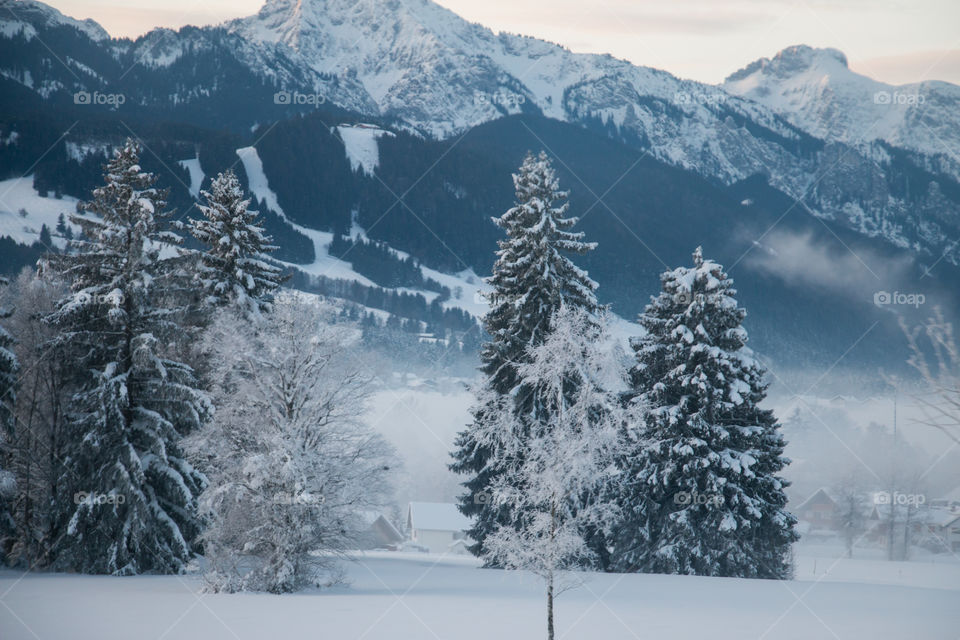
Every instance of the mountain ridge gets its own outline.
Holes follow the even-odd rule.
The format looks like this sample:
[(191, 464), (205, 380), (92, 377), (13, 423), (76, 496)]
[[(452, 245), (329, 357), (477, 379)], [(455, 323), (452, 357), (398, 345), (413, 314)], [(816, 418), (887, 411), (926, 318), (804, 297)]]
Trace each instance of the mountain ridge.
[[(277, 201), (291, 220), (307, 229), (346, 235), (355, 220), (376, 239), (446, 273), (463, 269), (442, 246), (453, 247), (472, 267), (485, 268), (496, 239), (488, 219), (509, 205), (509, 175), (522, 155), (515, 142), (553, 154), (581, 208), (604, 212), (611, 180), (626, 189), (616, 205), (632, 234), (661, 242), (670, 260), (686, 260), (692, 247), (664, 221), (687, 219), (691, 241), (725, 237), (738, 252), (720, 257), (736, 263), (745, 254), (775, 256), (772, 239), (794, 252), (807, 236), (844, 254), (861, 239), (876, 253), (878, 240), (897, 255), (909, 254), (921, 273), (935, 265), (949, 283), (960, 260), (960, 184), (937, 158), (880, 141), (854, 144), (812, 134), (762, 102), (602, 55), (577, 54), (535, 38), (492, 33), (428, 2), (384, 4), (397, 10), (368, 15), (373, 3), (332, 0), (279, 0), (253, 16), (219, 26), (155, 30), (135, 40), (97, 40), (75, 23), (50, 24), (41, 12), (34, 14), (36, 37), (26, 38), (21, 27), (0, 30), (0, 143), (8, 153), (0, 157), (0, 178), (34, 172), (36, 190), (83, 197), (99, 178), (99, 156), (77, 150), (108, 148), (131, 133), (142, 135), (164, 160), (153, 165), (175, 189), (176, 206), (187, 210), (195, 200), (184, 163), (195, 162), (205, 180), (236, 162), (238, 148), (256, 147)], [(608, 290), (632, 313), (639, 303), (631, 286), (656, 280), (659, 261), (638, 262), (622, 241), (623, 224), (603, 238), (611, 254), (591, 268), (604, 273)], [(396, 134), (373, 140), (380, 162), (359, 168), (345, 156), (341, 125), (370, 123)], [(317, 245), (260, 204), (288, 261), (309, 264), (319, 258)], [(777, 340), (776, 322), (796, 324), (787, 333), (806, 343), (823, 343), (812, 328), (830, 313), (818, 308), (803, 321), (768, 314), (759, 341), (769, 346)], [(846, 70), (842, 53), (795, 50), (793, 69), (830, 65)], [(77, 95), (123, 94), (121, 105), (79, 104)], [(611, 174), (593, 177), (585, 192), (580, 176), (597, 169), (580, 164), (584, 156)], [(476, 146), (485, 135), (496, 137), (496, 146), (463, 156), (459, 144)], [(793, 229), (797, 238), (767, 237), (764, 228)], [(716, 233), (719, 225), (743, 229), (744, 237)], [(632, 272), (621, 284), (610, 273), (617, 265)], [(678, 174), (644, 166), (648, 160), (677, 169)], [(805, 291), (804, 304), (817, 305), (820, 293)], [(894, 286), (869, 276), (869, 287)], [(622, 160), (607, 166), (604, 154), (615, 154)], [(763, 286), (785, 286), (772, 275)], [(818, 257), (819, 247), (800, 247)], [(743, 79), (766, 67), (758, 63)], [(765, 201), (759, 212), (748, 203)], [(694, 181), (701, 196), (689, 195)], [(327, 48), (344, 50), (327, 58)], [(411, 6), (422, 14), (402, 14)]]
[(5, 23), (14, 26), (5, 31), (5, 35), (9, 36), (13, 28), (21, 27), (23, 33), (29, 33), (26, 37), (32, 37), (36, 35), (35, 31), (30, 33), (28, 28), (33, 26), (28, 23), (19, 20), (23, 13), (28, 17), (40, 18), (45, 26), (66, 26), (76, 28), (84, 32), (93, 39), (100, 41), (112, 38), (101, 25), (91, 18), (79, 19), (67, 16), (53, 6), (38, 2), (21, 1), (13, 2), (8, 1), (0, 5), (5, 10), (14, 16), (14, 21)]
[[(835, 49), (817, 49), (804, 45), (796, 45), (783, 49), (771, 58), (760, 58), (732, 74), (720, 85), (725, 91), (765, 105), (798, 127), (818, 137), (856, 145), (866, 145), (877, 138), (908, 150), (951, 159), (951, 150), (960, 146), (960, 86), (942, 81), (932, 80), (896, 85), (882, 82), (851, 70), (843, 53)], [(960, 175), (960, 163), (953, 158), (951, 174)]]

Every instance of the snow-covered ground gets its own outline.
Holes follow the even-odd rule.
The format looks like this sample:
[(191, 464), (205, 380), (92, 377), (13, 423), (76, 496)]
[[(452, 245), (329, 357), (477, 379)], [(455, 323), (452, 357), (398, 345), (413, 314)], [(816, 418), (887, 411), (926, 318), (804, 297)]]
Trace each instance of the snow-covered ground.
[[(528, 640), (545, 637), (543, 586), (529, 574), (478, 569), (474, 558), (379, 552), (365, 554), (346, 566), (349, 585), (283, 596), (202, 594), (203, 580), (196, 576), (146, 576), (126, 578), (0, 572), (0, 635), (6, 640), (171, 638), (200, 640), (286, 638), (387, 639)], [(676, 576), (589, 574), (584, 585), (561, 595), (557, 602), (557, 638), (570, 639), (656, 638), (673, 640), (814, 639), (956, 639), (960, 630), (960, 564), (862, 562), (831, 559), (815, 577), (804, 572), (806, 558), (800, 555), (801, 572), (797, 580), (785, 582)]]
[[(799, 580), (816, 580), (834, 582), (858, 582), (866, 584), (883, 584), (922, 588), (943, 588), (960, 591), (960, 556), (947, 553), (933, 554), (914, 547), (911, 551), (911, 561), (885, 561), (886, 550), (881, 547), (856, 547), (853, 559), (847, 559), (842, 547), (823, 544), (801, 544), (795, 547), (795, 574)], [(960, 629), (955, 637), (960, 638)]]
[[(64, 246), (66, 240), (55, 233), (59, 215), (64, 214), (65, 221), (69, 226), (69, 216), (76, 213), (77, 199), (69, 196), (64, 196), (60, 199), (40, 196), (33, 186), (33, 175), (0, 181), (0, 237), (8, 236), (20, 243), (29, 245), (38, 240), (43, 225), (47, 226), (53, 236), (53, 243), (58, 247)], [(74, 225), (70, 225), (75, 233), (79, 233), (79, 228)], [(27, 212), (27, 217), (22, 217), (21, 211)]]

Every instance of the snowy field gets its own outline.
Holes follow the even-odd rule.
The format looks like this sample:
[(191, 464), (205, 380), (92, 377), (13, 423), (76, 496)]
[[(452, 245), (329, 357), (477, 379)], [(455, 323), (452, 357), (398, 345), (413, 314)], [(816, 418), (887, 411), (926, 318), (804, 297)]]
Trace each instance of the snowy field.
[[(525, 640), (545, 637), (543, 587), (529, 574), (478, 569), (473, 558), (369, 552), (346, 566), (350, 586), (283, 596), (205, 594), (201, 577), (146, 576), (122, 578), (0, 572), (0, 639), (111, 639), (150, 638), (262, 640), (269, 638), (391, 639)], [(655, 638), (676, 640), (813, 639), (956, 640), (960, 635), (960, 562), (896, 562), (836, 559), (832, 549), (799, 546), (797, 579), (789, 582), (675, 576), (590, 574), (585, 585), (562, 594), (557, 602), (557, 637), (567, 639)]]
[[(0, 181), (0, 237), (7, 236), (20, 243), (28, 245), (38, 240), (42, 226), (46, 225), (54, 235), (59, 216), (63, 214), (68, 224), (70, 214), (76, 214), (77, 199), (66, 195), (61, 199), (50, 197), (41, 197), (33, 187), (33, 176), (28, 176)], [(53, 238), (55, 245), (62, 248), (66, 241), (58, 235)], [(70, 225), (74, 233), (79, 233), (79, 227)], [(20, 215), (21, 210), (28, 212), (26, 218)]]

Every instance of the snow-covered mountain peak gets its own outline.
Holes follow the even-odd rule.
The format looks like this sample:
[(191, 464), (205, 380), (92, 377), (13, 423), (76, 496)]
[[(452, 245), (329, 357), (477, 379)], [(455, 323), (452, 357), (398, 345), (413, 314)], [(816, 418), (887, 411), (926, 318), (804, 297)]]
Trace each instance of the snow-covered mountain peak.
[(765, 76), (771, 76), (781, 78), (788, 78), (798, 74), (813, 71), (821, 74), (842, 72), (848, 69), (848, 62), (845, 54), (837, 49), (829, 48), (815, 48), (805, 45), (795, 45), (784, 49), (771, 58), (761, 58), (732, 74), (724, 82), (729, 83), (752, 77), (759, 73)]
[(940, 155), (960, 145), (960, 86), (944, 82), (928, 81), (896, 86), (875, 80), (851, 70), (843, 53), (834, 49), (816, 49), (801, 45), (785, 49), (772, 58), (762, 58), (729, 76), (721, 87), (729, 93), (751, 99), (772, 109), (795, 125), (821, 138), (856, 144), (867, 144), (876, 139), (929, 155)]
[(19, 27), (24, 36), (29, 39), (36, 35), (33, 25), (51, 28), (62, 26), (72, 27), (79, 30), (95, 41), (103, 41), (110, 38), (109, 34), (93, 19), (78, 20), (68, 16), (51, 6), (32, 0), (0, 0), (0, 13), (5, 19), (14, 18), (4, 25), (4, 31), (13, 33), (15, 27)]
[[(637, 117), (648, 120), (647, 125), (657, 126), (659, 108), (640, 115), (630, 109), (640, 96), (672, 103), (678, 94), (698, 96), (717, 91), (695, 83), (685, 83), (667, 74), (606, 55), (575, 54), (560, 45), (529, 37), (498, 33), (467, 20), (429, 0), (269, 0), (257, 15), (229, 22), (225, 28), (249, 41), (288, 44), (313, 71), (357, 80), (379, 107), (380, 115), (397, 118), (428, 134), (442, 138), (508, 114), (534, 110), (562, 121), (593, 117), (637, 127)], [(689, 101), (686, 112), (703, 111), (699, 101)]]
[(574, 61), (570, 52), (556, 45), (527, 38), (494, 34), (491, 30), (463, 19), (430, 0), (269, 0), (257, 15), (228, 22), (227, 29), (249, 40), (289, 45), (316, 72), (357, 79), (384, 115), (399, 117), (418, 128), (440, 138), (509, 113), (518, 113), (528, 102), (557, 117), (563, 117), (562, 90), (577, 82), (601, 76), (583, 56)]
[(470, 24), (451, 11), (429, 0), (268, 0), (255, 16), (240, 20), (245, 21), (255, 20), (279, 28), (307, 31), (329, 24), (336, 25), (361, 23), (373, 26), (376, 32), (380, 26), (390, 26), (401, 24), (405, 27), (419, 25), (424, 29), (438, 34), (447, 31), (459, 31)]
[(332, 61), (343, 62), (358, 53), (384, 52), (385, 47), (394, 47), (399, 54), (424, 53), (432, 49), (455, 46), (458, 40), (462, 42), (473, 26), (443, 7), (425, 0), (269, 0), (256, 15), (228, 22), (230, 28), (262, 41), (282, 42), (306, 55), (319, 71), (337, 71)]

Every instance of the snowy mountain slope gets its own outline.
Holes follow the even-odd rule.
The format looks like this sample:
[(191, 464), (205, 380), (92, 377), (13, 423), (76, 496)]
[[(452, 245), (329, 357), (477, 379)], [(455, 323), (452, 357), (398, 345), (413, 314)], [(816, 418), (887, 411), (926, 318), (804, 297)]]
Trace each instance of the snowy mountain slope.
[[(135, 41), (111, 41), (65, 42), (61, 34), (46, 34), (70, 67), (65, 69), (44, 50), (7, 38), (20, 61), (3, 75), (46, 98), (71, 103), (77, 91), (124, 94), (124, 109), (171, 107), (205, 123), (247, 117), (246, 127), (323, 102), (355, 112), (399, 120), (402, 125), (439, 139), (511, 113), (538, 112), (560, 120), (607, 120), (648, 144), (654, 156), (731, 182), (790, 159), (790, 153), (756, 135), (768, 131), (770, 138), (800, 145), (803, 135), (773, 113), (749, 102), (722, 94), (716, 88), (677, 79), (670, 74), (601, 55), (574, 54), (558, 45), (530, 38), (492, 32), (426, 0), (391, 2), (339, 0), (270, 0), (257, 15), (215, 27), (154, 30)], [(35, 7), (41, 15), (45, 6), (36, 1), (0, 0), (0, 23), (7, 25), (10, 8)], [(722, 126), (728, 115), (756, 126), (750, 132), (742, 126)]]
[(259, 201), (265, 202), (269, 208), (290, 224), (299, 232), (304, 234), (314, 243), (315, 261), (308, 265), (290, 265), (312, 275), (352, 280), (366, 286), (374, 286), (373, 282), (353, 270), (349, 263), (330, 256), (327, 250), (334, 234), (305, 228), (290, 221), (279, 204), (275, 193), (270, 187), (268, 180), (263, 171), (263, 165), (256, 148), (251, 146), (236, 150), (247, 177), (249, 192)]
[(59, 219), (62, 214), (67, 225), (75, 235), (80, 233), (80, 228), (70, 223), (69, 216), (76, 213), (77, 199), (69, 196), (60, 199), (42, 196), (33, 188), (33, 176), (28, 176), (0, 181), (0, 237), (7, 236), (24, 245), (29, 245), (39, 240), (43, 225), (49, 229), (55, 248), (63, 248), (68, 241), (55, 230)]
[(817, 49), (800, 45), (784, 49), (771, 59), (763, 57), (729, 76), (721, 86), (726, 92), (747, 98), (768, 107), (802, 129), (820, 138), (860, 145), (879, 138), (897, 146), (931, 155), (949, 155), (960, 146), (960, 86), (940, 81), (929, 81), (897, 86), (877, 81), (850, 70), (845, 55), (834, 49)]
[[(436, 138), (448, 138), (507, 114), (536, 113), (586, 126), (639, 148), (653, 157), (728, 185), (761, 174), (770, 185), (802, 203), (804, 210), (902, 246), (910, 246), (934, 260), (946, 251), (945, 261), (960, 261), (947, 245), (960, 221), (951, 214), (922, 219), (914, 203), (897, 194), (891, 199), (873, 189), (878, 180), (890, 184), (903, 161), (932, 174), (945, 173), (960, 181), (960, 166), (944, 156), (911, 151), (916, 157), (891, 159), (891, 152), (878, 141), (853, 147), (841, 138), (818, 138), (789, 120), (761, 102), (604, 55), (576, 54), (549, 42), (492, 31), (466, 21), (429, 0), (269, 0), (258, 14), (214, 27), (155, 30), (136, 40), (97, 41), (78, 29), (69, 38), (60, 31), (47, 34), (62, 59), (76, 61), (69, 73), (35, 42), (0, 36), (0, 52), (9, 51), (17, 64), (0, 72), (11, 82), (45, 100), (71, 105), (76, 91), (122, 92), (127, 101), (116, 111), (148, 110), (152, 117), (175, 118), (203, 125), (249, 130), (255, 123), (273, 122), (324, 104)], [(955, 109), (928, 110), (903, 117), (935, 132), (957, 130)], [(0, 0), (0, 8), (34, 6), (43, 14), (41, 3)], [(10, 19), (0, 10), (0, 24)], [(33, 28), (45, 28), (39, 17)]]
[[(0, 0), (0, 76), (48, 102), (89, 112), (99, 109), (120, 111), (128, 115), (144, 113), (202, 124), (248, 129), (254, 122), (273, 121), (291, 112), (315, 109), (317, 104), (337, 104), (350, 111), (375, 112), (377, 108), (360, 84), (348, 77), (325, 76), (306, 66), (286, 45), (247, 41), (218, 27), (185, 27), (177, 31), (158, 28), (134, 40), (112, 38), (92, 21), (81, 22), (66, 17), (45, 4), (31, 0)], [(124, 96), (119, 106), (109, 97)], [(76, 97), (84, 92), (89, 94), (84, 102)], [(13, 100), (10, 88), (5, 90), (7, 100)]]
[[(441, 137), (500, 115), (504, 111), (494, 104), (475, 102), (473, 91), (463, 92), (465, 86), (490, 93), (510, 81), (491, 61), (478, 54), (478, 35), (485, 31), (481, 27), (467, 23), (448, 10), (429, 2), (378, 2), (374, 0), (275, 0), (266, 3), (257, 15), (228, 23), (227, 28), (251, 41), (284, 44), (296, 51), (304, 62), (317, 72), (357, 78), (383, 114), (397, 115), (413, 125)], [(522, 91), (521, 85), (513, 85), (514, 92)]]
[[(205, 56), (226, 55), (232, 57), (235, 64), (277, 91), (272, 94), (256, 97), (263, 100), (263, 106), (279, 112), (288, 104), (296, 106), (322, 103), (328, 101), (356, 111), (367, 112), (377, 109), (359, 84), (351, 78), (320, 74), (302, 63), (288, 47), (270, 43), (250, 41), (216, 28), (199, 28), (187, 27), (177, 32), (167, 29), (155, 29), (126, 46), (117, 48), (123, 63), (136, 71), (178, 73), (181, 78), (180, 86), (174, 84), (169, 98), (176, 102), (200, 100), (226, 88), (219, 84), (226, 79), (220, 76), (208, 77), (197, 75), (193, 78), (193, 85), (182, 80), (182, 73), (186, 70), (188, 78), (196, 73), (197, 60)], [(169, 96), (157, 95), (156, 99), (162, 100)]]
[[(279, 204), (276, 193), (272, 190), (263, 169), (263, 164), (255, 147), (237, 148), (237, 154), (240, 159), (247, 177), (249, 191), (258, 201), (262, 201), (296, 230), (310, 239), (314, 245), (315, 260), (308, 264), (284, 263), (289, 266), (310, 275), (353, 281), (363, 286), (374, 287), (378, 285), (354, 269), (349, 261), (330, 256), (329, 248), (333, 240), (333, 233), (315, 230), (295, 223), (288, 218)], [(490, 308), (484, 296), (491, 289), (471, 269), (455, 274), (448, 274), (421, 266), (424, 276), (433, 279), (455, 293), (454, 297), (441, 303), (443, 307), (449, 309), (461, 309), (477, 318), (482, 317)], [(389, 132), (377, 129), (360, 129), (365, 132), (364, 140), (376, 143), (376, 138)], [(430, 301), (439, 294), (432, 291), (418, 290), (404, 290), (422, 296)], [(402, 259), (410, 257), (406, 252), (390, 249), (393, 254)], [(352, 232), (355, 237), (365, 238), (367, 234), (361, 229), (357, 228)]]
[[(447, 137), (506, 114), (535, 109), (552, 118), (575, 121), (591, 117), (609, 120), (650, 141), (652, 154), (682, 166), (704, 168), (705, 151), (712, 171), (726, 181), (744, 178), (778, 159), (778, 151), (758, 142), (748, 131), (720, 126), (725, 115), (719, 105), (784, 138), (798, 142), (802, 136), (775, 115), (748, 102), (722, 94), (718, 89), (676, 78), (667, 73), (629, 63), (606, 55), (578, 54), (546, 41), (495, 32), (467, 21), (429, 0), (382, 2), (370, 0), (269, 0), (257, 15), (229, 22), (225, 28), (249, 41), (288, 44), (314, 71), (359, 79), (383, 116), (397, 118), (434, 137)], [(761, 156), (760, 162), (743, 162), (749, 156)], [(724, 151), (732, 146), (740, 150), (733, 155)]]
[[(551, 118), (600, 127), (641, 147), (655, 158), (729, 184), (761, 173), (771, 185), (803, 203), (805, 210), (825, 218), (839, 220), (863, 233), (881, 236), (897, 246), (913, 246), (932, 256), (942, 255), (957, 220), (920, 221), (904, 202), (874, 197), (869, 191), (890, 164), (887, 150), (869, 140), (852, 150), (850, 136), (838, 137), (817, 127), (808, 132), (806, 120), (792, 122), (761, 101), (742, 98), (721, 88), (681, 80), (669, 74), (603, 55), (576, 54), (549, 42), (492, 31), (466, 21), (429, 0), (378, 2), (374, 0), (269, 0), (257, 15), (231, 22), (225, 28), (252, 41), (288, 44), (314, 71), (356, 78), (366, 89), (382, 116), (398, 120), (439, 139), (459, 134), (470, 127), (518, 111), (538, 111)], [(947, 130), (960, 136), (956, 110), (942, 109), (917, 125), (936, 131)], [(934, 173), (945, 172), (957, 180), (960, 174), (947, 159), (928, 160), (933, 143), (912, 147), (926, 155), (911, 161)], [(876, 119), (872, 113), (861, 115), (866, 130)], [(902, 136), (887, 141), (900, 145)]]
[(59, 27), (70, 27), (80, 31), (95, 41), (109, 40), (110, 36), (97, 22), (91, 19), (78, 20), (65, 15), (55, 8), (45, 4), (36, 2), (11, 1), (7, 0), (1, 6), (5, 15), (1, 31), (8, 38), (19, 33), (28, 40), (37, 36), (37, 27), (51, 29)]

